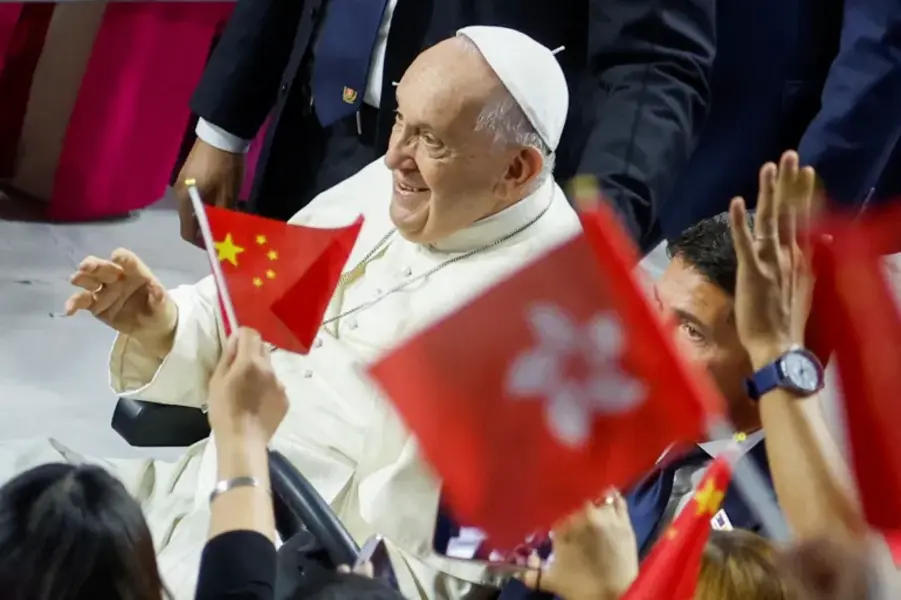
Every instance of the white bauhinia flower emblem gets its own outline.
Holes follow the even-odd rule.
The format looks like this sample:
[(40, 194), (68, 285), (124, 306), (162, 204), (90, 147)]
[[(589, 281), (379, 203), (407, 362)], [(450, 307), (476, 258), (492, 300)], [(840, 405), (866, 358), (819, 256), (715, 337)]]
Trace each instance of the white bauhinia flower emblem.
[(529, 398), (542, 397), (546, 402), (546, 419), (551, 432), (564, 444), (574, 447), (585, 443), (590, 435), (595, 414), (617, 414), (630, 410), (642, 401), (645, 395), (645, 386), (621, 371), (620, 362), (624, 344), (622, 328), (615, 314), (610, 312), (596, 314), (587, 324), (579, 325), (561, 308), (552, 304), (537, 304), (527, 310), (527, 319), (536, 341), (536, 345), (515, 359), (507, 375), (507, 391), (514, 396)]

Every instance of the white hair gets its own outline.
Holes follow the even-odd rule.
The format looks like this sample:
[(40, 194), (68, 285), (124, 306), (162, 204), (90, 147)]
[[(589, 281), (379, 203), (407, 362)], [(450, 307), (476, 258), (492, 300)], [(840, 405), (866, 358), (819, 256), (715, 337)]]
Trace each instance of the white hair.
[[(542, 157), (542, 167), (529, 189), (529, 193), (533, 192), (552, 176), (556, 156), (537, 132), (519, 105), (506, 88), (502, 86), (502, 93), (492, 100), (483, 108), (476, 121), (475, 130), (492, 133), (494, 144), (505, 146), (535, 147)], [(464, 35), (458, 35), (456, 39), (460, 40), (467, 50), (480, 53), (474, 42)]]

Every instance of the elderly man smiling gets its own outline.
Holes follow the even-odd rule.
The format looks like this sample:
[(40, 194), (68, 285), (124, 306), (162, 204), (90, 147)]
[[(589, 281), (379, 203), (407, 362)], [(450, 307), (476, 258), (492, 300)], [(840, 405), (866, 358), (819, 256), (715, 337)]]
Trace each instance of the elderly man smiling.
[[(322, 227), (348, 224), (361, 212), (367, 218), (312, 350), (306, 357), (275, 350), (271, 361), (291, 400), (290, 411), (272, 443), (316, 486), (358, 541), (378, 531), (386, 537), (404, 595), (450, 598), (481, 595), (490, 575), (471, 565), (454, 564), (431, 553), (430, 539), (437, 511), (439, 483), (418, 453), (416, 442), (372, 383), (363, 374), (362, 368), (393, 346), (579, 231), (578, 219), (552, 178), (553, 159), (567, 113), (568, 94), (564, 77), (551, 51), (515, 30), (473, 26), (421, 53), (396, 88), (399, 106), (388, 153), (350, 179), (325, 192), (293, 219), (294, 223)], [(87, 311), (120, 333), (111, 352), (111, 384), (118, 394), (163, 403), (202, 406), (206, 401), (208, 380), (223, 348), (224, 336), (212, 279), (166, 292), (138, 256), (120, 249), (108, 260), (88, 256), (71, 279), (81, 289), (68, 300), (67, 312)], [(179, 463), (112, 461), (108, 463), (141, 499), (157, 545), (161, 571), (179, 600), (192, 597), (200, 552), (208, 530), (208, 496), (217, 483), (215, 440), (196, 444)], [(17, 470), (39, 461), (83, 459), (54, 441), (44, 441), (11, 459)]]

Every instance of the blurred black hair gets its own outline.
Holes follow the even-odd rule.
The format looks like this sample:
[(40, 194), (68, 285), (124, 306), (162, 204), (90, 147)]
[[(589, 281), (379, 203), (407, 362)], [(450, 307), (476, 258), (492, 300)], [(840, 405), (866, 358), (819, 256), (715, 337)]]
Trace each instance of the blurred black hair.
[[(732, 238), (730, 222), (728, 213), (722, 213), (712, 217), (705, 219), (686, 229), (677, 237), (668, 241), (667, 252), (670, 258), (679, 258), (695, 269), (707, 279), (728, 294), (734, 296), (736, 284), (737, 258)], [(749, 212), (749, 225), (753, 228), (754, 214)]]
[(5, 600), (159, 600), (166, 595), (158, 570), (152, 539), (139, 505), (118, 480), (100, 467), (54, 463), (40, 466), (20, 474), (0, 488), (0, 596)]

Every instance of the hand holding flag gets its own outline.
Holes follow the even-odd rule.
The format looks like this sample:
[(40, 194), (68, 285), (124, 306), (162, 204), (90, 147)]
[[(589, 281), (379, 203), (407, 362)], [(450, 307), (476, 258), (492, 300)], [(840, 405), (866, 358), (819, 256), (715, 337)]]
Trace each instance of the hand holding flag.
[(321, 229), (294, 225), (206, 205), (202, 201), (191, 179), (186, 184), (211, 263), (227, 331), (242, 326), (256, 329), (266, 342), (285, 350), (298, 353), (308, 352), (362, 225), (362, 216), (349, 226), (335, 229)]

